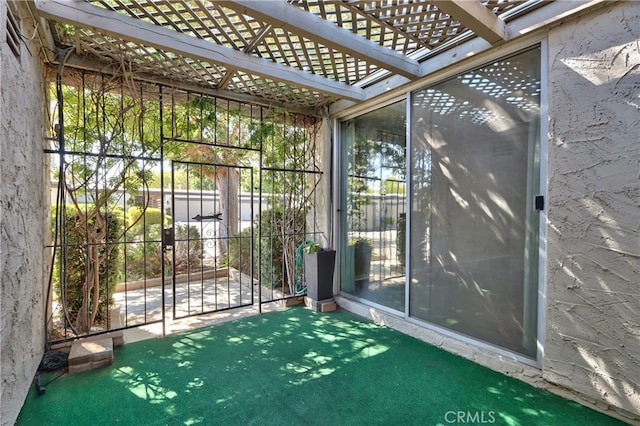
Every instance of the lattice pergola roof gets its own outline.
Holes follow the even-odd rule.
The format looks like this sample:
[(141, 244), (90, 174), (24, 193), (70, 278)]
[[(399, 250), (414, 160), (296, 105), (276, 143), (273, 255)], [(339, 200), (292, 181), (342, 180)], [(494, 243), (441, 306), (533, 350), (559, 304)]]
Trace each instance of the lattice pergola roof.
[[(560, 2), (533, 0), (309, 0), (216, 1), (196, 0), (96, 0), (84, 1), (43, 0), (35, 2), (38, 13), (49, 22), (51, 50), (58, 52), (52, 62), (65, 61), (65, 65), (114, 73), (127, 72), (146, 80), (197, 90), (208, 91), (220, 96), (263, 104), (272, 104), (311, 110), (324, 107), (338, 100), (362, 101), (377, 94), (376, 85), (384, 79), (396, 78), (396, 83), (403, 84), (424, 77), (430, 68), (424, 64), (451, 48), (474, 38), (485, 40), (486, 48), (505, 42), (523, 32), (509, 24), (528, 14)], [(550, 10), (547, 15), (558, 12)]]

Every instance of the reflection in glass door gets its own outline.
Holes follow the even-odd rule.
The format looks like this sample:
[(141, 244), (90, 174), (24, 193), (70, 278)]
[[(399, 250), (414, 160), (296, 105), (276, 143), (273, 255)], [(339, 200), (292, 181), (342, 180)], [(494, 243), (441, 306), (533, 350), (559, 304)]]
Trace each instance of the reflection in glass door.
[(537, 348), (538, 238), (538, 213), (533, 204), (539, 189), (540, 52), (537, 48), (465, 73), (436, 85), (414, 92), (411, 98), (411, 172), (410, 315), (426, 321), (534, 358)]
[(341, 279), (341, 292), (396, 310), (404, 312), (406, 276), (405, 267), (405, 255), (406, 155), (405, 146), (406, 102), (402, 101), (344, 122), (341, 127), (343, 145), (343, 181), (341, 227), (343, 231), (340, 251)]

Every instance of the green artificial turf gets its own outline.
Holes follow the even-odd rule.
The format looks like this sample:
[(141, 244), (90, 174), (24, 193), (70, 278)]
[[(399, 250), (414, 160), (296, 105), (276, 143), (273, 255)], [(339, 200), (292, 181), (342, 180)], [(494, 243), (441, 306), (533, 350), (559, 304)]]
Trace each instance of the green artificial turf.
[[(465, 424), (528, 425), (609, 425), (621, 423), (598, 412), (490, 370), (383, 326), (376, 325), (344, 312), (318, 313), (299, 307), (208, 327), (163, 338), (128, 344), (116, 349), (114, 365), (88, 372), (64, 376), (48, 384), (46, 393), (39, 397), (32, 387), (19, 417), (17, 425), (175, 425), (179, 424), (230, 425), (432, 425)], [(52, 373), (42, 378), (44, 385), (56, 375)]]

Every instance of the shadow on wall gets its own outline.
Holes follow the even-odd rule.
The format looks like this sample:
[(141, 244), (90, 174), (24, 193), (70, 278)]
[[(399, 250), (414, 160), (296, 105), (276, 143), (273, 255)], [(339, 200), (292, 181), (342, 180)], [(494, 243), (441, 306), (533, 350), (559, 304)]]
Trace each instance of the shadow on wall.
[(640, 5), (630, 3), (604, 11), (600, 17), (586, 17), (550, 36), (550, 46), (559, 46), (550, 52), (551, 64), (550, 128), (552, 139), (549, 144), (549, 231), (546, 356), (544, 373), (547, 379), (636, 414), (640, 421), (640, 232), (637, 203), (640, 196), (638, 178), (640, 111), (640, 54), (637, 41), (640, 37)]
[(539, 120), (540, 52), (533, 49), (468, 72), (414, 94), (413, 135), (412, 219), (411, 223), (412, 247), (412, 315), (531, 357), (536, 357), (537, 267), (536, 249), (539, 213), (533, 209), (533, 194), (537, 194), (537, 148)]

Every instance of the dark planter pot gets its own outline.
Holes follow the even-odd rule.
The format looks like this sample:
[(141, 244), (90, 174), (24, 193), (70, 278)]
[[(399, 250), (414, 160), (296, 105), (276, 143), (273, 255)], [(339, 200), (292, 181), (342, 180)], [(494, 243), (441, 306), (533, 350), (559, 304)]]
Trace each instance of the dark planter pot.
[(333, 280), (336, 251), (319, 251), (319, 252), (304, 255), (305, 277), (307, 288), (307, 296), (317, 301), (333, 298)]
[(370, 275), (370, 267), (372, 256), (372, 248), (367, 244), (360, 244), (354, 246), (354, 273), (356, 282), (368, 280)]
[(396, 239), (397, 255), (397, 259), (400, 265), (404, 266), (406, 259), (405, 255), (406, 241), (406, 213), (400, 213), (397, 223), (397, 234)]

